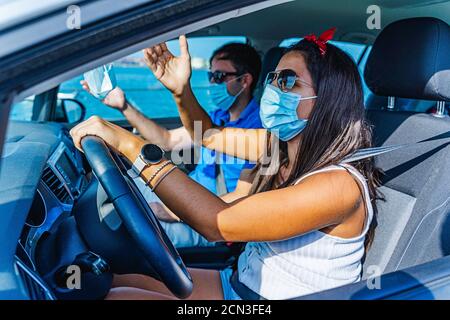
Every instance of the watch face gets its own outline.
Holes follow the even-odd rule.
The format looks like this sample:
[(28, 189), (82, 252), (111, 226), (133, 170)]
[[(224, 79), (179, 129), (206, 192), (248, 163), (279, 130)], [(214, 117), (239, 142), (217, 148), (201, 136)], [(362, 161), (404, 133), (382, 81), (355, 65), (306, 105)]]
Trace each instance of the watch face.
[(164, 152), (159, 146), (152, 144), (147, 144), (142, 147), (141, 154), (143, 158), (147, 161), (151, 163), (158, 163), (163, 158)]

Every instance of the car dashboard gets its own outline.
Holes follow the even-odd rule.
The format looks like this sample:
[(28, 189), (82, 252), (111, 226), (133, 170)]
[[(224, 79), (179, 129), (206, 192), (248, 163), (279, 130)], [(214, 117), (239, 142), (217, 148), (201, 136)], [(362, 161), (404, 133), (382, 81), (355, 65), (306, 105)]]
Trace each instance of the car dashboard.
[[(3, 275), (12, 274), (19, 289), (10, 290), (22, 293), (20, 297), (34, 300), (57, 299), (100, 299), (108, 293), (111, 285), (113, 273), (125, 274), (130, 273), (156, 275), (152, 267), (144, 257), (127, 230), (108, 198), (107, 194), (93, 174), (82, 153), (76, 150), (65, 125), (53, 123), (16, 122), (11, 121), (2, 155), (0, 177), (0, 237), (3, 244), (0, 248), (0, 256), (9, 257), (9, 261), (0, 261), (0, 284)], [(222, 269), (234, 262), (241, 249), (240, 244), (229, 246), (225, 245), (212, 248), (181, 248), (180, 253), (185, 264), (192, 267)], [(81, 290), (69, 290), (67, 284), (67, 267), (81, 265), (90, 267), (104, 262), (107, 266), (99, 273), (83, 269), (80, 280), (83, 284)], [(16, 296), (3, 292), (0, 285), (0, 298), (16, 299)], [(130, 168), (118, 158), (115, 160), (123, 172)]]
[[(19, 234), (15, 252), (2, 252), (2, 256), (13, 254), (17, 273), (22, 280), (25, 290), (32, 299), (51, 299), (52, 295), (38, 275), (38, 264), (45, 265), (45, 261), (39, 261), (39, 255), (36, 255), (38, 244), (55, 230), (63, 220), (72, 214), (73, 206), (87, 185), (87, 175), (83, 167), (83, 161), (81, 155), (75, 148), (66, 128), (62, 125), (54, 123), (20, 122), (10, 121), (2, 157), (0, 180), (0, 211), (5, 222), (5, 238), (10, 239)], [(2, 251), (12, 250), (14, 247), (3, 246)]]

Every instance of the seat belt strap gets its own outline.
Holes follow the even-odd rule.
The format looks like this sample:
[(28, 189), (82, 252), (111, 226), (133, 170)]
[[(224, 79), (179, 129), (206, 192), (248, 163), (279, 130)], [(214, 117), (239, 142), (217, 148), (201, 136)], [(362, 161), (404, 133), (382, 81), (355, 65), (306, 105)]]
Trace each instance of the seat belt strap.
[(267, 300), (246, 286), (246, 285), (239, 281), (238, 276), (238, 271), (234, 271), (230, 279), (230, 283), (234, 291), (244, 300)]
[[(352, 154), (346, 157), (341, 162), (346, 163), (357, 161), (368, 158), (391, 152), (401, 149), (403, 149), (435, 141), (445, 139), (443, 140), (448, 140), (450, 137), (442, 137), (438, 139), (429, 139), (417, 142), (404, 144), (394, 145), (389, 146), (375, 147), (360, 149), (356, 151)], [(447, 131), (446, 135), (449, 133)]]
[(220, 159), (221, 153), (216, 152), (215, 155), (215, 163), (216, 183), (216, 194), (219, 196), (226, 194), (228, 192), (226, 184), (225, 177), (221, 163)]
[(341, 161), (345, 163), (353, 162), (372, 157), (391, 152), (396, 150), (403, 149), (409, 146), (419, 144), (420, 142), (419, 143), (396, 145), (380, 147), (376, 147), (360, 149), (356, 151), (352, 154), (346, 157)]

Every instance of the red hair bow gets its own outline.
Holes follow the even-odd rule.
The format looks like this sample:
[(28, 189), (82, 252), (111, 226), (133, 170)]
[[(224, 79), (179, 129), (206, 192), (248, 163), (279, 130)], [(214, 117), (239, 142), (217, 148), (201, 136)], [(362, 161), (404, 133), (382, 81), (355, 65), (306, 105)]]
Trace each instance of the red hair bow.
[(327, 47), (327, 42), (332, 39), (336, 30), (336, 26), (322, 33), (318, 38), (315, 34), (311, 34), (304, 37), (305, 40), (315, 43), (319, 48), (321, 54), (323, 57), (326, 53)]

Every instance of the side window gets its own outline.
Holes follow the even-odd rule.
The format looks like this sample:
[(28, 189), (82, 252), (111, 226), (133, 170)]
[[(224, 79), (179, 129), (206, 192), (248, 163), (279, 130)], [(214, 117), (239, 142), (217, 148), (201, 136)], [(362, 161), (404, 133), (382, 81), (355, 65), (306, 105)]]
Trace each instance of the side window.
[[(133, 105), (150, 118), (157, 118), (178, 117), (177, 109), (170, 92), (161, 85), (146, 65), (144, 59), (142, 51), (131, 55), (114, 62), (114, 68), (116, 75), (118, 86), (122, 88), (126, 94), (127, 98)], [(207, 89), (210, 84), (207, 78), (210, 57), (216, 49), (227, 43), (234, 42), (246, 43), (246, 37), (198, 37), (196, 38), (188, 38), (189, 48), (191, 55), (192, 73), (191, 82), (194, 92), (200, 103), (208, 112), (212, 106), (207, 95)], [(82, 75), (61, 84), (60, 89), (60, 94), (68, 95), (80, 102), (85, 106), (86, 110), (85, 118), (95, 114), (109, 120), (119, 120), (124, 119), (123, 115), (118, 111), (105, 106), (101, 102), (82, 90), (80, 83), (83, 79)], [(178, 39), (166, 42), (169, 49), (174, 55), (179, 55), (179, 46)]]
[[(358, 63), (362, 56), (366, 47), (366, 45), (347, 42), (337, 41), (330, 41), (328, 42), (332, 44), (339, 48), (345, 52), (358, 64)], [(282, 41), (279, 45), (281, 47), (288, 47), (296, 43), (302, 39), (303, 38), (290, 38)]]
[(31, 121), (32, 119), (33, 113), (33, 109), (35, 96), (30, 96), (21, 101), (16, 103), (12, 105), (10, 115), (10, 120), (21, 121)]

